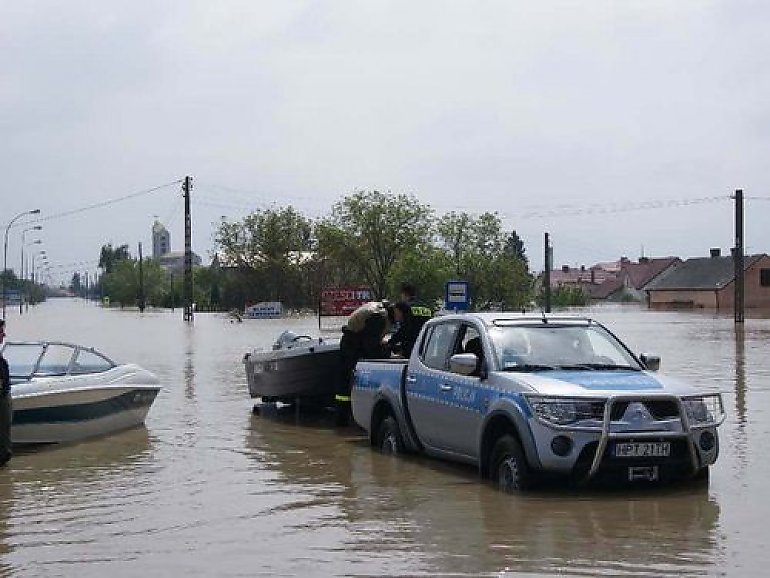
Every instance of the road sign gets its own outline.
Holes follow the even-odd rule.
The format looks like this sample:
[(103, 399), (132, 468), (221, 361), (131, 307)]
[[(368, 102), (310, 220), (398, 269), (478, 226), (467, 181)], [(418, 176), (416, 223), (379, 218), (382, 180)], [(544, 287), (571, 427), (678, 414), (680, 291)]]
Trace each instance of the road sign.
[(446, 283), (445, 290), (445, 309), (452, 310), (464, 311), (468, 309), (470, 300), (469, 291), (469, 285), (467, 281), (457, 280), (451, 280)]

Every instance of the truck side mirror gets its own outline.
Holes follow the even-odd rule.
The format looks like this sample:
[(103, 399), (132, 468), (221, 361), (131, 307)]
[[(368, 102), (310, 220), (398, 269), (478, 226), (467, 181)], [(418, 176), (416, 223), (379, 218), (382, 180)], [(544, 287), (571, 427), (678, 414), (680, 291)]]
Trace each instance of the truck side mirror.
[(644, 354), (640, 354), (640, 360), (645, 367), (647, 369), (651, 371), (658, 371), (660, 367), (661, 360), (659, 356)]
[(478, 364), (478, 359), (476, 355), (472, 353), (461, 353), (452, 355), (449, 360), (450, 372), (466, 376), (471, 375), (476, 372)]

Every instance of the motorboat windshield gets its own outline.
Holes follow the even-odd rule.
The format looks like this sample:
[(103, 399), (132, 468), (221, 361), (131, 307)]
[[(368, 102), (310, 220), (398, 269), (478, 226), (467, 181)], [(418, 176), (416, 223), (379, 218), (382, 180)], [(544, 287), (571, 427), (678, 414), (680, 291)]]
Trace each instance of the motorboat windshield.
[(639, 371), (643, 368), (627, 349), (608, 331), (599, 324), (588, 322), (580, 324), (572, 323), (567, 324), (549, 323), (525, 324), (496, 324), (489, 328), (489, 335), (495, 347), (499, 368), (505, 371), (543, 371), (552, 369), (603, 370), (623, 369)]
[(102, 354), (90, 348), (81, 347), (73, 344), (49, 342), (7, 342), (2, 349), (3, 355), (8, 363), (11, 378), (15, 380), (27, 380), (33, 377), (44, 377), (70, 375), (79, 375), (102, 372), (114, 368), (116, 364)]

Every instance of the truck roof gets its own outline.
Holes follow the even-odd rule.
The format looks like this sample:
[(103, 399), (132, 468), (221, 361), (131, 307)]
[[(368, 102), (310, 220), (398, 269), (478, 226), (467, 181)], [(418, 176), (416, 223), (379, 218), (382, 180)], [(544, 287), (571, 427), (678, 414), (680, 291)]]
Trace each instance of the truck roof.
[(472, 312), (470, 313), (455, 313), (441, 316), (440, 319), (475, 319), (488, 326), (497, 325), (508, 325), (517, 324), (527, 325), (547, 323), (583, 325), (594, 322), (591, 318), (580, 316), (529, 313), (511, 312)]

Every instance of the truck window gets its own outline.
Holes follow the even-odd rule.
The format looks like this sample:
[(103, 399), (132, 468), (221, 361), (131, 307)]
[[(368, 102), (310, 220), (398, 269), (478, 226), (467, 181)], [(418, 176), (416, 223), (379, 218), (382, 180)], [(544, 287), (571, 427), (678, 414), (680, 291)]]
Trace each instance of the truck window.
[(429, 337), (424, 350), (422, 360), (425, 365), (431, 368), (441, 370), (447, 370), (449, 355), (455, 344), (458, 326), (454, 323), (442, 323), (434, 327)]
[(477, 356), (477, 366), (475, 371), (469, 375), (475, 377), (479, 377), (484, 359), (483, 345), (481, 336), (478, 330), (474, 327), (470, 325), (463, 325), (460, 338), (457, 342), (453, 353), (457, 354), (462, 353), (471, 353)]
[(463, 334), (454, 353), (473, 353), (481, 357), (482, 346), (481, 337), (478, 331), (475, 327), (468, 325), (463, 325)]

